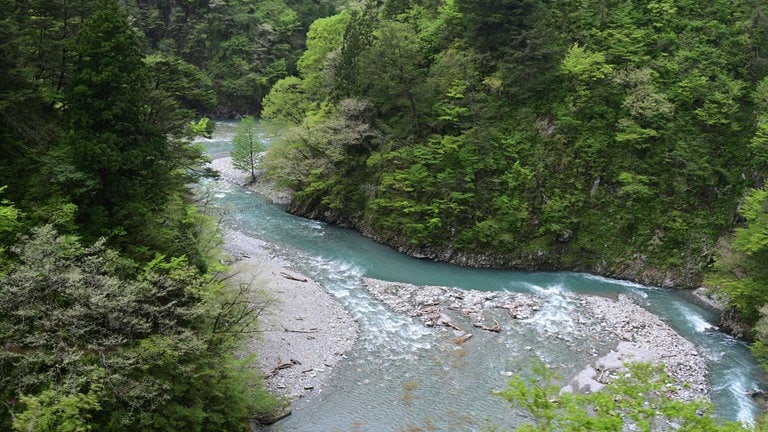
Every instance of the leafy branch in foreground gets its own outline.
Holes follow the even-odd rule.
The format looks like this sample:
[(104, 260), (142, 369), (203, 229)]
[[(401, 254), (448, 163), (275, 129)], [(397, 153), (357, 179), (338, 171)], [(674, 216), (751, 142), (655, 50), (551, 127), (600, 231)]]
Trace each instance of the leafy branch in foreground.
[(679, 401), (670, 396), (677, 388), (675, 381), (659, 366), (646, 363), (626, 364), (627, 370), (599, 392), (582, 394), (561, 391), (557, 373), (541, 363), (536, 363), (532, 369), (532, 375), (512, 377), (506, 389), (497, 394), (525, 412), (524, 416), (529, 422), (516, 428), (516, 432), (544, 432), (549, 431), (572, 432), (583, 431), (598, 432), (620, 432), (627, 429), (647, 432), (663, 430), (674, 430), (692, 432), (720, 432), (761, 431), (767, 430), (760, 423), (754, 428), (748, 428), (736, 422), (720, 422), (713, 416), (711, 403), (703, 400)]

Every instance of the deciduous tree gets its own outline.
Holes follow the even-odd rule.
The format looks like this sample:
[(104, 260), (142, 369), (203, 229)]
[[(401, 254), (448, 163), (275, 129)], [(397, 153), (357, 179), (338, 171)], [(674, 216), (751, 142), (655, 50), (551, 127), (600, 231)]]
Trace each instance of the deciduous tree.
[(232, 158), (232, 164), (237, 168), (250, 174), (250, 182), (256, 181), (256, 169), (259, 163), (264, 148), (259, 137), (259, 129), (256, 120), (252, 117), (246, 117), (239, 124), (235, 135), (233, 139), (233, 148), (230, 154)]

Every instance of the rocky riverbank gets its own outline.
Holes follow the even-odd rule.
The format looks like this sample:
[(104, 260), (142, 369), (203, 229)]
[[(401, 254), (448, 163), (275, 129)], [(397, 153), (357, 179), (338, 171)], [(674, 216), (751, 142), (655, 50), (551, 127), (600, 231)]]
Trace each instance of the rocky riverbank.
[[(295, 273), (274, 253), (269, 245), (236, 232), (227, 234), (227, 248), (238, 261), (237, 267), (246, 275), (254, 271), (266, 281), (267, 290), (279, 300), (279, 305), (264, 320), (263, 337), (250, 342), (249, 351), (260, 353), (260, 364), (272, 388), (293, 399), (318, 391), (335, 364), (353, 344), (357, 333), (357, 326), (347, 312), (320, 286), (302, 275)], [(576, 307), (566, 310), (566, 325), (573, 336), (567, 344), (595, 346), (590, 342), (599, 339), (601, 350), (589, 348), (584, 355), (591, 359), (588, 365), (570, 377), (565, 389), (597, 391), (622, 370), (624, 362), (639, 361), (663, 364), (670, 375), (681, 384), (676, 397), (685, 400), (706, 397), (709, 392), (706, 363), (694, 345), (679, 335), (660, 319), (636, 304), (630, 296), (622, 295), (616, 299), (574, 295)], [(425, 325), (441, 330), (452, 331), (457, 343), (465, 342), (479, 332), (502, 332), (518, 324), (537, 320), (548, 303), (544, 296), (515, 293), (468, 291), (443, 287), (420, 286), (363, 279), (362, 283), (375, 297), (396, 311), (420, 319)], [(250, 187), (277, 202), (286, 202), (290, 195), (285, 190), (275, 194), (273, 187), (260, 181), (250, 185), (247, 175), (233, 168), (229, 158), (213, 160), (212, 165), (225, 181)], [(553, 335), (564, 329), (554, 327)], [(535, 347), (520, 347), (525, 351)]]
[(292, 192), (286, 188), (282, 188), (271, 182), (263, 178), (261, 170), (257, 172), (257, 178), (255, 182), (251, 182), (250, 175), (233, 167), (231, 157), (223, 157), (211, 161), (210, 168), (218, 172), (221, 179), (225, 181), (239, 186), (246, 187), (266, 197), (275, 203), (282, 204), (287, 204), (291, 201)]
[(294, 400), (322, 390), (322, 384), (332, 373), (334, 367), (352, 347), (358, 335), (358, 325), (352, 317), (322, 286), (303, 275), (292, 270), (286, 261), (282, 260), (271, 245), (236, 231), (228, 231), (225, 235), (225, 248), (235, 261), (232, 265), (235, 274), (234, 283), (250, 284), (253, 295), (262, 307), (259, 334), (248, 341), (244, 351), (257, 354), (259, 367), (264, 374), (268, 385), (275, 393)]
[[(708, 370), (706, 362), (694, 345), (678, 334), (658, 317), (637, 305), (630, 296), (622, 295), (615, 299), (594, 296), (572, 295), (574, 307), (565, 309), (560, 328), (554, 328), (554, 332), (569, 331), (575, 347), (585, 341), (599, 339), (607, 348), (602, 353), (592, 352), (593, 361), (569, 380), (565, 388), (569, 390), (599, 390), (613, 377), (622, 371), (625, 362), (649, 362), (664, 365), (667, 371), (680, 385), (675, 397), (685, 400), (707, 397), (709, 390), (707, 379)], [(536, 321), (547, 307), (547, 297), (517, 293), (469, 291), (443, 287), (422, 286), (365, 279), (363, 284), (375, 297), (396, 311), (418, 318), (426, 325), (454, 332), (457, 342), (468, 341), (478, 332), (503, 332), (523, 323)], [(521, 347), (531, 351), (534, 347)]]

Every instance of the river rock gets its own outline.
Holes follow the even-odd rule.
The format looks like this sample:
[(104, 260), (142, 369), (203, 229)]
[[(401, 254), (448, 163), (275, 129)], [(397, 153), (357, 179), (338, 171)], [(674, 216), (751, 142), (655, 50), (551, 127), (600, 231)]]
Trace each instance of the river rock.
[(289, 405), (280, 408), (271, 415), (262, 417), (255, 419), (251, 427), (252, 430), (257, 430), (257, 425), (269, 425), (277, 422), (287, 417), (292, 414), (292, 410)]
[[(593, 315), (600, 318), (602, 326), (619, 337), (620, 341), (612, 351), (596, 360), (589, 368), (595, 371), (600, 371), (601, 375), (610, 374), (614, 375), (622, 370), (625, 362), (649, 362), (663, 365), (672, 378), (682, 385), (672, 395), (681, 400), (690, 400), (708, 397), (709, 390), (707, 378), (708, 370), (707, 364), (695, 345), (678, 334), (657, 316), (650, 313), (641, 307), (628, 295), (620, 295), (616, 301), (600, 297), (584, 296), (582, 302)], [(578, 390), (592, 383), (588, 381), (578, 381), (585, 376), (580, 375), (569, 384), (571, 389)]]
[[(563, 310), (565, 316), (552, 335), (577, 351), (584, 349), (579, 347), (591, 342), (613, 343), (613, 349), (601, 355), (594, 347), (586, 349), (585, 358), (595, 358), (586, 368), (574, 375), (565, 390), (597, 390), (623, 371), (625, 362), (648, 362), (664, 365), (666, 372), (680, 384), (671, 396), (681, 400), (690, 400), (707, 397), (709, 390), (707, 379), (708, 369), (703, 357), (692, 343), (678, 334), (659, 318), (641, 307), (629, 295), (619, 295), (616, 300), (596, 296), (578, 295), (575, 308)], [(475, 330), (501, 331), (505, 326), (515, 327), (515, 321), (530, 322), (542, 311), (543, 297), (527, 294), (503, 292), (490, 293), (478, 291), (387, 282), (363, 278), (363, 286), (375, 297), (397, 312), (418, 318), (427, 326), (462, 328), (466, 331)], [(498, 309), (507, 309), (507, 320), (500, 325), (500, 314), (494, 315), (492, 324), (485, 318)], [(457, 311), (467, 322), (449, 317), (445, 311)], [(533, 352), (533, 346), (524, 346), (523, 351)]]

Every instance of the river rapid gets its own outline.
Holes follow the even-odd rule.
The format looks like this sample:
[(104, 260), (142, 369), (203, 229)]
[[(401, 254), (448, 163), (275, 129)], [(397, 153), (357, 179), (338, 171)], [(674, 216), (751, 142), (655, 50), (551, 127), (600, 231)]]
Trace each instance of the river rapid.
[[(580, 273), (563, 272), (535, 273), (467, 268), (408, 257), (349, 230), (294, 216), (257, 194), (225, 182), (210, 182), (214, 203), (227, 226), (276, 245), (276, 250), (298, 270), (322, 284), (359, 322), (361, 334), (354, 348), (336, 368), (327, 385), (314, 394), (295, 403), (293, 415), (263, 430), (274, 431), (389, 431), (427, 430), (458, 431), (484, 430), (494, 426), (511, 429), (525, 418), (512, 408), (492, 392), (504, 388), (509, 375), (528, 371), (531, 360), (541, 359), (568, 378), (611, 348), (607, 342), (579, 331), (573, 311), (578, 308), (577, 293), (607, 296), (630, 295), (641, 305), (661, 318), (700, 349), (710, 367), (710, 383), (717, 416), (750, 423), (761, 410), (746, 393), (751, 390), (765, 388), (761, 371), (744, 344), (716, 330), (717, 314), (699, 305), (686, 293), (661, 289)], [(472, 339), (472, 349), (462, 349), (452, 342), (451, 333), (431, 330), (418, 321), (394, 312), (373, 298), (363, 287), (362, 277), (421, 285), (449, 286), (467, 290), (525, 292), (535, 294), (545, 299), (540, 313), (499, 334), (482, 332)], [(213, 158), (227, 156), (236, 123), (220, 122), (212, 139), (200, 140)]]

